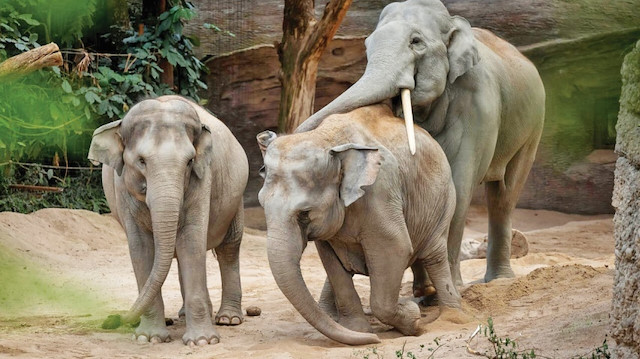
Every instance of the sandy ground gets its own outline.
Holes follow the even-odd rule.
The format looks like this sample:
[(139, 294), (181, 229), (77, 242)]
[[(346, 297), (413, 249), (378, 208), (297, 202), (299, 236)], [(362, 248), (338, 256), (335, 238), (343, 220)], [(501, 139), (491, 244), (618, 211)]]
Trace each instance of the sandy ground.
[[(337, 343), (320, 334), (303, 319), (280, 292), (271, 275), (266, 258), (264, 225), (260, 209), (248, 209), (246, 228), (241, 251), (241, 270), (244, 307), (255, 305), (262, 309), (262, 316), (248, 317), (242, 325), (234, 327), (217, 327), (222, 337), (220, 344), (196, 348), (184, 346), (180, 339), (185, 329), (185, 323), (176, 319), (181, 302), (175, 262), (163, 289), (167, 317), (177, 321), (168, 328), (174, 341), (164, 344), (139, 344), (131, 341), (131, 330), (106, 331), (98, 327), (107, 314), (125, 311), (138, 296), (125, 237), (117, 222), (110, 217), (77, 210), (45, 209), (29, 215), (0, 212), (0, 357), (46, 358), (215, 358), (396, 358), (396, 350), (410, 351), (418, 358), (427, 358), (436, 347), (435, 358), (458, 358), (475, 357), (467, 352), (467, 339), (477, 326), (492, 317), (498, 334), (516, 339), (522, 349), (535, 349), (537, 354), (560, 358), (585, 354), (601, 344), (607, 335), (613, 275), (614, 247), (611, 216), (579, 216), (546, 211), (517, 210), (513, 226), (524, 232), (529, 241), (529, 255), (511, 261), (518, 278), (497, 280), (487, 284), (467, 284), (463, 289), (463, 303), (468, 323), (456, 324), (444, 317), (428, 323), (429, 319), (437, 314), (437, 308), (424, 308), (423, 313), (426, 333), (418, 337), (405, 337), (371, 317), (371, 322), (383, 343), (373, 346), (351, 347)], [(311, 292), (317, 297), (325, 277), (314, 246), (309, 246), (303, 256), (302, 271)], [(486, 231), (486, 209), (475, 207), (470, 211), (465, 237), (481, 238)], [(220, 301), (220, 283), (218, 265), (210, 253), (208, 263), (209, 287), (215, 310)], [(462, 270), (465, 283), (476, 281), (484, 275), (485, 260), (474, 259), (462, 262)], [(367, 311), (369, 294), (367, 277), (355, 276), (356, 286)], [(486, 339), (481, 335), (471, 341), (471, 347), (481, 351), (487, 349)], [(408, 296), (411, 291), (411, 272), (406, 271), (401, 295)], [(433, 342), (437, 337), (440, 348)]]

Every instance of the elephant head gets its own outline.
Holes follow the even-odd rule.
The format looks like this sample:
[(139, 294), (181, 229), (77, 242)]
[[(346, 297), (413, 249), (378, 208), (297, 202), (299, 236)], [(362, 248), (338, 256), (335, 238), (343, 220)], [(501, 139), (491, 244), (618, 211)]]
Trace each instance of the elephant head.
[(346, 344), (366, 344), (379, 342), (376, 335), (351, 331), (339, 325), (323, 312), (311, 295), (303, 279), (300, 268), (300, 259), (308, 241), (330, 239), (342, 227), (347, 207), (364, 195), (363, 186), (371, 185), (376, 181), (381, 163), (381, 155), (377, 148), (350, 143), (334, 146), (329, 145), (327, 141), (319, 141), (309, 138), (308, 134), (296, 134), (278, 138), (271, 132), (264, 132), (258, 135), (258, 141), (263, 151), (265, 165), (260, 173), (265, 179), (264, 184), (258, 195), (261, 204), (265, 210), (267, 225), (267, 248), (270, 267), (277, 284), (283, 293), (306, 320), (327, 337)]
[[(406, 2), (389, 4), (383, 10), (376, 28), (365, 41), (367, 60), (368, 62), (364, 74), (354, 85), (322, 109), (310, 117), (296, 129), (296, 132), (308, 131), (318, 126), (324, 118), (332, 114), (348, 112), (357, 108), (391, 99), (395, 105), (400, 94), (408, 130), (412, 129), (412, 106), (425, 108), (434, 103), (443, 93), (447, 87), (470, 70), (479, 61), (475, 38), (469, 24), (464, 18), (457, 16), (450, 16), (444, 5), (438, 0), (407, 0)], [(410, 141), (415, 141), (410, 134)]]
[[(124, 319), (128, 322), (134, 321), (143, 313), (160, 290), (169, 271), (174, 253), (179, 219), (186, 192), (203, 184), (211, 181), (210, 165), (212, 158), (212, 138), (209, 129), (201, 123), (195, 109), (186, 101), (179, 99), (165, 100), (161, 101), (152, 99), (141, 102), (133, 107), (123, 119), (102, 126), (94, 132), (88, 156), (91, 161), (105, 164), (114, 169), (129, 193), (121, 195), (127, 200), (137, 202), (130, 207), (147, 209), (151, 223), (142, 223), (143, 229), (152, 231), (155, 248), (155, 254), (152, 270), (136, 301)], [(210, 186), (204, 185), (201, 193), (207, 197), (210, 193)], [(123, 223), (125, 229), (131, 224)], [(139, 221), (144, 222), (145, 218), (138, 218)]]

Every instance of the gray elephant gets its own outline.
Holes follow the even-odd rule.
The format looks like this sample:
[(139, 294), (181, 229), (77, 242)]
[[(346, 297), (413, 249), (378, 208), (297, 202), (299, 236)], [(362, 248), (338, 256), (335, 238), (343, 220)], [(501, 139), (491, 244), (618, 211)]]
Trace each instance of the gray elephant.
[[(347, 114), (330, 116), (316, 130), (276, 138), (274, 133), (264, 132), (257, 137), (264, 154), (264, 184), (259, 193), (259, 200), (265, 211), (267, 226), (267, 248), (270, 267), (280, 289), (305, 319), (327, 337), (346, 344), (363, 344), (380, 342), (371, 330), (352, 280), (354, 273), (369, 275), (371, 287), (370, 303), (373, 314), (384, 323), (393, 326), (405, 335), (419, 335), (420, 310), (416, 303), (407, 299), (398, 300), (403, 273), (411, 264), (426, 268), (438, 292), (439, 303), (446, 307), (460, 308), (460, 296), (452, 281), (447, 256), (446, 244), (450, 220), (455, 208), (455, 190), (446, 157), (437, 142), (424, 130), (417, 128), (418, 151), (413, 158), (407, 147), (402, 120), (394, 116), (388, 106), (377, 105), (357, 109)], [(314, 301), (301, 275), (300, 259), (308, 241), (315, 241), (322, 262), (334, 291), (339, 325)]]
[[(413, 118), (437, 140), (445, 152), (452, 171), (457, 197), (456, 209), (451, 223), (448, 242), (449, 258), (455, 284), (462, 284), (459, 262), (459, 254), (466, 215), (475, 187), (485, 182), (489, 220), (489, 240), (485, 281), (514, 275), (509, 262), (512, 233), (511, 217), (520, 193), (532, 165), (543, 128), (545, 101), (545, 94), (542, 82), (534, 65), (518, 52), (516, 48), (486, 30), (471, 27), (463, 17), (451, 16), (439, 0), (409, 0), (401, 3), (391, 3), (384, 8), (376, 28), (365, 41), (368, 64), (362, 77), (350, 88), (299, 126), (295, 132), (311, 131), (329, 114), (344, 113), (356, 108), (390, 99), (397, 115), (403, 114), (410, 123)], [(426, 275), (416, 267), (417, 290), (425, 286)]]
[(243, 228), (243, 205), (242, 198), (248, 176), (248, 162), (243, 149), (225, 125), (201, 107), (180, 96), (164, 96), (143, 101), (133, 106), (124, 118), (98, 128), (94, 133), (88, 157), (93, 161), (103, 163), (103, 186), (110, 209), (123, 227), (127, 235), (132, 262), (139, 290), (139, 296), (123, 320), (131, 322), (142, 316), (136, 334), (138, 341), (164, 342), (170, 339), (165, 325), (164, 306), (161, 294), (161, 287), (169, 271), (172, 259), (177, 256), (183, 304), (181, 312), (186, 318), (186, 331), (182, 339), (185, 344), (205, 345), (218, 343), (219, 336), (212, 323), (212, 309), (206, 282), (205, 254), (208, 249), (215, 248), (222, 278), (222, 302), (215, 318), (218, 324), (236, 325), (242, 323), (241, 300), (241, 287), (239, 273), (239, 250)]

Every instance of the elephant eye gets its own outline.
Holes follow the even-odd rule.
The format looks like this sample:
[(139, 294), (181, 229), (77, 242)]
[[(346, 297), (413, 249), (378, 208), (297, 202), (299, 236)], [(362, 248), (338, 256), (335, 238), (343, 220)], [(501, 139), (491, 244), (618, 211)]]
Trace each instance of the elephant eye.
[(417, 37), (413, 37), (410, 44), (412, 45), (419, 44), (421, 41), (421, 39)]
[(304, 210), (306, 211), (300, 211), (298, 214), (298, 222), (301, 224), (305, 225), (310, 223), (310, 219), (309, 215), (310, 211), (308, 210)]
[(138, 162), (141, 167), (145, 167), (146, 163), (144, 159), (145, 158), (139, 157), (138, 160)]
[(189, 167), (193, 165), (194, 161), (193, 157), (192, 160), (191, 158), (188, 162), (188, 165)]

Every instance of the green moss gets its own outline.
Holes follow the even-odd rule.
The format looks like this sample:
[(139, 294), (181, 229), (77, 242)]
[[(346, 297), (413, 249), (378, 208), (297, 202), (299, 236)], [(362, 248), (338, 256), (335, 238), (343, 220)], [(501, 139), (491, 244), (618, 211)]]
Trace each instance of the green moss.
[(585, 157), (595, 149), (613, 148), (616, 137), (615, 125), (619, 109), (620, 89), (622, 84), (620, 69), (625, 54), (630, 50), (640, 34), (640, 29), (627, 30), (590, 36), (568, 41), (559, 40), (526, 49), (524, 53), (536, 65), (545, 85), (546, 95), (546, 118), (538, 155), (555, 170), (562, 172), (577, 162), (583, 161)]

